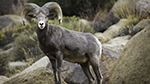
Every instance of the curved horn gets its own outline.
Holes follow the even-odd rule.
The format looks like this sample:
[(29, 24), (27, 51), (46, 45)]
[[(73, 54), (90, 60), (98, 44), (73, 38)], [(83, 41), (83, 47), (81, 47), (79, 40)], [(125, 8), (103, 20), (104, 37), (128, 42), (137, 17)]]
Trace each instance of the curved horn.
[(29, 3), (25, 4), (21, 13), (21, 16), (23, 20), (23, 25), (25, 25), (25, 24), (26, 18), (25, 20), (26, 15), (30, 12), (33, 12), (35, 14), (39, 12), (40, 8), (39, 6), (33, 3)]
[(49, 15), (49, 11), (54, 10), (57, 14), (59, 22), (60, 23), (62, 23), (62, 20), (63, 16), (61, 8), (58, 3), (54, 2), (49, 2), (44, 5), (42, 7), (43, 12), (44, 12)]

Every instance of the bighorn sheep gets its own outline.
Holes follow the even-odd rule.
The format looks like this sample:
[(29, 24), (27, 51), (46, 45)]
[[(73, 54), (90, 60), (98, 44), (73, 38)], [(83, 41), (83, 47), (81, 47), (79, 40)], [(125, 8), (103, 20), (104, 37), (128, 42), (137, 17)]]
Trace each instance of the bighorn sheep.
[(99, 59), (101, 55), (102, 50), (102, 46), (101, 44), (96, 37), (89, 33), (85, 33), (74, 31), (72, 31), (57, 25), (50, 25), (48, 22), (48, 18), (51, 12), (56, 13), (58, 17), (59, 23), (63, 22), (62, 21), (62, 17), (63, 17), (61, 8), (60, 7), (56, 2), (49, 2), (47, 3), (41, 7), (33, 3), (27, 3), (24, 7), (22, 11), (23, 23), (25, 26), (25, 19), (28, 14), (28, 13), (32, 12), (34, 17), (36, 18), (37, 30), (36, 28), (37, 36), (39, 41), (39, 45), (41, 49), (49, 58), (51, 62), (55, 79), (55, 83), (57, 84), (61, 84), (61, 67), (63, 60), (65, 60), (69, 62), (76, 63), (80, 64), (83, 70), (89, 81), (89, 84), (92, 84), (94, 79), (94, 78), (91, 72), (90, 71), (90, 65), (92, 65), (93, 70), (96, 75), (97, 81), (98, 84), (102, 83), (102, 78), (103, 78), (99, 68)]

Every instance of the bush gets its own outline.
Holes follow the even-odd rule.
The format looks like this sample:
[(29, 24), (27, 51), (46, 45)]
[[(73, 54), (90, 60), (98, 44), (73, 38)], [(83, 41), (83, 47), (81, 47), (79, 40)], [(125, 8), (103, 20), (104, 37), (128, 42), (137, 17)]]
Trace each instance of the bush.
[[(63, 21), (61, 25), (60, 23), (61, 26), (70, 30), (78, 31), (81, 32), (85, 32), (94, 33), (95, 31), (94, 30), (94, 26), (92, 25), (88, 25), (90, 24), (84, 25), (80, 24), (79, 20), (80, 22), (80, 18), (75, 16), (71, 16), (73, 17), (63, 17)], [(53, 19), (55, 20), (49, 20), (50, 25), (51, 24), (54, 24), (59, 25), (57, 18)]]
[(0, 32), (0, 48), (2, 48), (6, 45), (14, 41), (14, 38), (12, 36), (13, 32), (14, 32), (16, 31), (12, 28), (6, 27), (7, 28), (3, 28)]
[(4, 75), (6, 72), (6, 67), (8, 63), (8, 54), (6, 53), (2, 53), (1, 49), (0, 51), (0, 61), (1, 59), (0, 64), (0, 68), (1, 66), (0, 71), (0, 75)]

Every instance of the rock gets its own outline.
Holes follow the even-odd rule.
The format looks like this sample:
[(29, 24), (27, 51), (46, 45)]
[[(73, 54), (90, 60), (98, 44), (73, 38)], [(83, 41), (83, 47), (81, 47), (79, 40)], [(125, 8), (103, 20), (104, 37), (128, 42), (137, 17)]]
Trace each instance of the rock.
[(7, 65), (6, 67), (5, 65), (6, 69), (6, 74), (5, 75), (10, 77), (11, 76), (22, 71), (26, 68), (28, 67), (28, 63), (26, 62), (16, 61), (18, 62), (10, 62), (10, 59), (9, 62)]
[(108, 48), (109, 49), (105, 48), (107, 49), (103, 48), (102, 56), (101, 56), (99, 64), (100, 64), (100, 68), (103, 78), (103, 84), (109, 84), (109, 80), (110, 70), (113, 64), (116, 60), (116, 58), (118, 55), (118, 53), (117, 52), (112, 50)]
[(130, 40), (131, 36), (129, 35), (125, 35), (127, 36), (123, 36), (117, 37), (108, 41), (106, 44), (102, 44), (104, 45), (108, 45), (110, 44), (113, 45), (111, 44), (116, 45), (123, 45), (123, 46)]
[(129, 23), (127, 19), (121, 19), (117, 24), (113, 25), (106, 30), (105, 32), (101, 33), (96, 33), (95, 36), (99, 39), (101, 43), (105, 43), (110, 40), (114, 38), (115, 37), (120, 36), (125, 34), (127, 34), (123, 32), (128, 32), (129, 30), (129, 29), (125, 27), (128, 25), (129, 25)]
[(6, 27), (10, 27), (11, 28), (15, 27), (15, 25), (21, 25), (22, 23), (21, 17), (16, 15), (3, 15), (5, 16), (0, 16), (0, 24), (1, 22), (0, 26), (0, 30), (1, 30)]
[(150, 84), (150, 75), (149, 77), (150, 69), (150, 51), (149, 53), (150, 47), (150, 26), (148, 26), (145, 28), (140, 32), (134, 36), (129, 41), (125, 46), (120, 54), (119, 58), (116, 61), (113, 65), (111, 70), (109, 83), (112, 84)]
[(84, 19), (80, 19), (78, 22), (79, 25), (81, 26), (85, 26), (89, 25), (90, 22)]
[(16, 62), (9, 62), (8, 65), (9, 69), (13, 69), (21, 67), (23, 67), (27, 66), (27, 63), (26, 62), (22, 62), (18, 61)]
[(109, 84), (109, 80), (110, 70), (113, 64), (117, 59), (118, 58), (121, 51), (123, 47), (122, 45), (114, 45), (108, 44), (110, 45), (103, 45), (103, 50), (102, 55), (100, 61), (99, 65), (100, 63), (100, 69), (102, 73), (103, 77), (103, 84)]
[(149, 7), (150, 1), (148, 0), (141, 0), (137, 2), (136, 3), (136, 10), (141, 17), (141, 18), (145, 18), (149, 17), (150, 11), (150, 5)]
[(99, 21), (99, 26), (96, 27), (99, 27), (95, 29), (99, 30), (96, 32), (102, 32), (107, 29), (112, 25), (118, 23), (120, 19), (124, 18), (126, 18), (122, 16), (125, 15), (131, 15), (136, 13), (134, 13), (135, 11), (135, 3), (140, 0), (117, 0), (117, 1), (112, 8), (108, 14), (108, 15), (105, 16), (107, 17), (102, 18), (100, 22)]
[[(129, 12), (128, 13), (133, 14), (133, 13), (135, 9), (135, 5), (137, 4), (134, 4), (140, 0), (118, 0), (113, 7), (111, 11), (111, 12), (116, 14), (117, 13), (119, 17), (119, 13), (118, 8), (121, 9), (122, 8), (123, 9), (124, 8), (129, 10)], [(127, 13), (128, 12), (124, 12), (126, 15)]]
[(72, 63), (71, 63), (64, 61), (62, 68), (63, 66), (62, 70), (63, 68), (62, 76), (65, 81), (69, 84), (88, 84), (88, 80), (85, 75), (84, 72), (83, 72), (81, 67), (80, 66), (80, 65)]
[[(16, 77), (12, 78), (9, 80), (3, 83), (6, 84), (55, 84), (54, 78), (53, 71), (50, 70), (46, 68), (42, 67), (41, 67), (39, 68), (38, 68), (32, 71), (27, 72), (23, 74), (21, 74)], [(64, 82), (62, 78), (62, 84), (68, 84)]]
[(9, 78), (13, 78), (17, 76), (22, 74), (27, 73), (36, 69), (40, 67), (46, 67), (48, 64), (50, 62), (48, 57), (46, 56), (37, 61), (29, 67), (22, 71), (22, 72), (15, 75)]
[[(117, 0), (117, 1), (112, 8), (106, 17), (105, 17), (101, 19), (100, 20), (99, 24), (96, 24), (96, 27), (98, 28), (94, 28), (98, 31), (96, 32), (102, 32), (107, 29), (112, 25), (118, 23), (120, 19), (127, 18), (128, 18), (132, 20), (134, 18), (148, 18), (150, 13), (150, 9), (149, 5), (150, 1), (148, 0)], [(133, 23), (137, 23), (138, 21), (139, 20), (134, 20)]]
[(107, 36), (106, 36), (102, 33), (95, 33), (94, 35), (99, 39), (102, 44), (105, 43), (109, 40), (111, 39), (107, 38)]
[(114, 62), (118, 59), (119, 55), (123, 48), (130, 38), (132, 36), (128, 35), (127, 36), (117, 37), (111, 40), (106, 43), (104, 43), (102, 49), (103, 47), (103, 50), (100, 62), (100, 68), (102, 72), (104, 78), (103, 79), (103, 84), (109, 84), (109, 80), (110, 70), (113, 65)]
[[(148, 9), (147, 5), (148, 7), (148, 3), (145, 4), (141, 3), (142, 2), (146, 3), (144, 2), (149, 0), (118, 0), (112, 8), (109, 14), (113, 16), (116, 16), (118, 18), (129, 18), (129, 16), (134, 17), (135, 17), (135, 14), (139, 13), (139, 15), (141, 10), (139, 10), (144, 8), (140, 6), (142, 5), (141, 4), (143, 5), (141, 6), (146, 6)], [(143, 13), (146, 13), (144, 12), (140, 14), (143, 15)], [(138, 16), (137, 14), (136, 16)]]
[(25, 2), (25, 0), (11, 0), (7, 1), (5, 0), (1, 0), (0, 7), (0, 15), (11, 14), (16, 14), (20, 15), (22, 8)]
[[(19, 26), (17, 25), (22, 25), (22, 21), (20, 16), (14, 15), (3, 15), (5, 16), (0, 16), (0, 24), (1, 22), (0, 27), (0, 31), (4, 32), (6, 33), (1, 33), (0, 38), (1, 36), (0, 41), (0, 47), (2, 48), (6, 46), (8, 44), (13, 42), (14, 40), (14, 38), (12, 36), (13, 31), (12, 31), (14, 27)], [(6, 31), (9, 30), (11, 31)]]
[(117, 37), (111, 40), (104, 44), (103, 43), (102, 49), (103, 47), (103, 53), (102, 56), (104, 54), (112, 58), (117, 59), (118, 58), (120, 53), (125, 45), (129, 40), (131, 36), (130, 35), (126, 35), (128, 36)]
[[(62, 77), (68, 84), (88, 84), (88, 80), (85, 75), (83, 71), (82, 72), (82, 68), (80, 67), (81, 66), (75, 63), (71, 63), (64, 61), (63, 60), (63, 64), (61, 68), (62, 72), (61, 71)], [(49, 63), (48, 67), (51, 71), (52, 70), (51, 65), (51, 63)]]
[[(108, 24), (104, 23), (101, 23), (97, 21), (95, 22), (93, 22), (89, 25), (92, 27), (94, 27), (94, 31), (97, 32), (103, 32), (108, 28)], [(109, 24), (109, 26), (110, 26), (110, 25)]]
[(149, 26), (150, 22), (150, 19), (143, 19), (145, 20), (141, 20), (139, 23), (135, 25), (132, 31), (132, 36), (144, 29), (145, 27)]
[(0, 76), (0, 84), (2, 84), (6, 81), (10, 79), (5, 76)]

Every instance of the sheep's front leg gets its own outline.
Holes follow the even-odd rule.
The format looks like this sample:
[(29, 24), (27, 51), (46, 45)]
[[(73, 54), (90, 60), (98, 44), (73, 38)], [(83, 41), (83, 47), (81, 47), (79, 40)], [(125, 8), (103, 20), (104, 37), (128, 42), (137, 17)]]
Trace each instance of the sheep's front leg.
[(61, 77), (61, 68), (63, 61), (63, 53), (60, 51), (59, 50), (56, 54), (57, 63), (57, 67), (58, 77), (58, 84), (62, 84)]
[(50, 59), (52, 66), (53, 71), (55, 80), (55, 82), (56, 84), (58, 80), (57, 73), (57, 69), (56, 65), (57, 67), (56, 60), (54, 59)]

